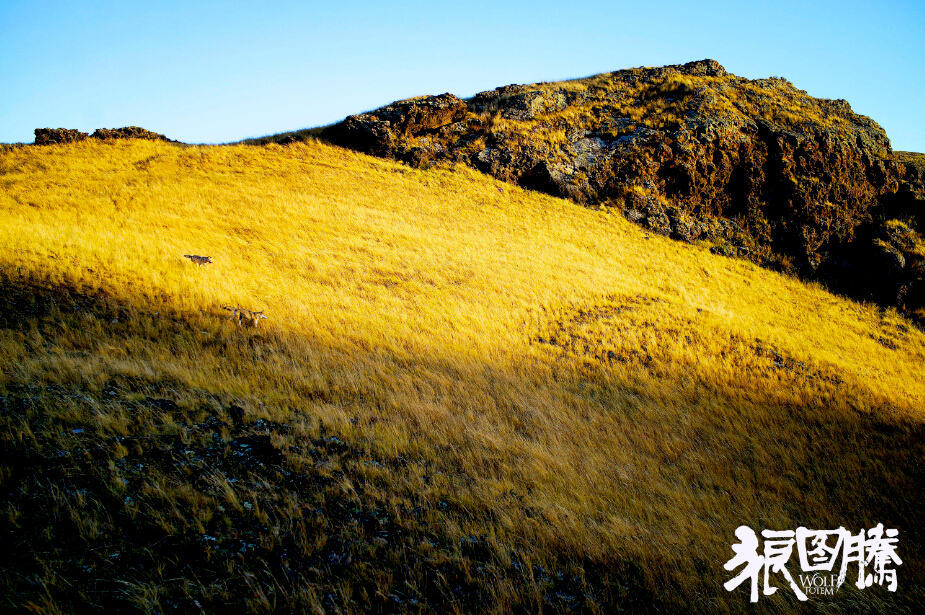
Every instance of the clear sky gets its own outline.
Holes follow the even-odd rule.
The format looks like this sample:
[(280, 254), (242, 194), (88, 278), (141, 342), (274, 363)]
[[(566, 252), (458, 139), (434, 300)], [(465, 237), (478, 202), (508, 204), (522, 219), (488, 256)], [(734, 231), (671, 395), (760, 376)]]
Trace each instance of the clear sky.
[(499, 85), (572, 78), (634, 66), (654, 66), (706, 58), (718, 59), (729, 71), (748, 77), (784, 76), (814, 96), (847, 99), (856, 111), (873, 117), (887, 130), (895, 149), (925, 150), (925, 0), (681, 1), (455, 1), (199, 2), (191, 1), (49, 2), (0, 0), (0, 142), (32, 142), (32, 128), (48, 126), (83, 129), (138, 125), (186, 142), (221, 142), (324, 124), (408, 96), (449, 91), (464, 97)]

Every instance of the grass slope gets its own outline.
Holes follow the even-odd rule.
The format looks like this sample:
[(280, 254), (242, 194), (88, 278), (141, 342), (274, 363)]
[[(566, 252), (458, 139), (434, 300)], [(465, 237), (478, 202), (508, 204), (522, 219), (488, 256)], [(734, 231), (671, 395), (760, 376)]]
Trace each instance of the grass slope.
[[(324, 145), (191, 147), (143, 141), (7, 148), (0, 153), (0, 273), (4, 300), (0, 322), (0, 587), (0, 605), (50, 613), (78, 610), (217, 611), (637, 611), (652, 608), (706, 612), (753, 611), (744, 589), (728, 594), (721, 587), (735, 528), (870, 527), (880, 521), (901, 531), (900, 591), (842, 589), (837, 596), (802, 606), (822, 612), (908, 609), (922, 599), (921, 514), (925, 335), (893, 312), (857, 304), (777, 274), (643, 232), (616, 215), (518, 189), (461, 167), (420, 171)], [(255, 330), (232, 327), (223, 304), (265, 311), (270, 317)], [(786, 588), (758, 604), (762, 610), (784, 612), (799, 607)], [(181, 255), (212, 255), (215, 265), (198, 269)]]

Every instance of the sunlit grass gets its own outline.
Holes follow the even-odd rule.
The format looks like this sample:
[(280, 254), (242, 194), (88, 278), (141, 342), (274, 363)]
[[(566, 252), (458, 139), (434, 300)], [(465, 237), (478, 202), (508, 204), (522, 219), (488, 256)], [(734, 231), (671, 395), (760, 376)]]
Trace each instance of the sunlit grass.
[[(103, 296), (121, 311), (113, 318), (90, 311), (63, 314), (56, 325), (23, 314), (21, 326), (0, 329), (1, 388), (52, 384), (89, 393), (91, 404), (58, 407), (61, 420), (91, 421), (100, 434), (128, 434), (132, 418), (100, 397), (107, 383), (126, 377), (154, 388), (167, 382), (181, 406), (201, 392), (248, 401), (255, 415), (296, 425), (278, 444), (292, 443), (318, 419), (348, 441), (412, 463), (404, 471), (368, 479), (357, 488), (387, 497), (390, 490), (453, 498), (457, 507), (438, 521), (451, 536), (486, 535), (498, 559), (515, 549), (539, 562), (551, 557), (635, 562), (667, 603), (691, 604), (698, 610), (741, 607), (744, 597), (721, 591), (734, 527), (867, 527), (881, 521), (899, 527), (909, 554), (922, 542), (914, 524), (925, 388), (925, 335), (896, 313), (838, 298), (820, 288), (644, 232), (605, 210), (592, 210), (495, 181), (461, 167), (420, 171), (316, 143), (279, 147), (190, 147), (137, 141), (12, 148), (0, 153), (0, 265), (5, 281)], [(146, 494), (175, 503), (159, 508), (159, 524), (209, 524), (208, 498), (191, 486), (151, 482)], [(225, 318), (224, 305), (265, 311), (269, 317), (255, 330), (236, 329)], [(498, 606), (531, 603), (517, 587), (493, 586)], [(240, 509), (240, 495), (218, 475), (212, 485), (228, 507)], [(138, 604), (155, 604), (160, 588), (136, 587)], [(921, 580), (922, 568), (910, 556), (899, 577)], [(197, 268), (183, 254), (211, 255), (215, 264)], [(101, 532), (91, 524), (81, 528), (88, 538)], [(113, 459), (131, 453), (113, 447)], [(288, 513), (271, 510), (278, 523)]]

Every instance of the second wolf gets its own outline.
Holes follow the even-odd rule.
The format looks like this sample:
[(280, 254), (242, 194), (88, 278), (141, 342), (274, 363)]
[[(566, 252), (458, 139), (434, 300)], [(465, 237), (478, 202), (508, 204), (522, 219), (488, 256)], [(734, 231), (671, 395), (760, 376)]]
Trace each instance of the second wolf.
[(232, 312), (230, 319), (240, 326), (249, 327), (256, 327), (261, 319), (267, 319), (267, 317), (263, 311), (253, 311), (237, 307), (223, 306), (223, 309)]

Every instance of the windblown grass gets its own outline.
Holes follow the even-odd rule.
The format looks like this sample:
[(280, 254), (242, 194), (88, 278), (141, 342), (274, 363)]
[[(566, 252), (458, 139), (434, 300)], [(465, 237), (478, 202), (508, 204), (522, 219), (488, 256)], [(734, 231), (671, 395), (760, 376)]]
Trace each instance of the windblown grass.
[[(820, 612), (908, 607), (922, 599), (921, 470), (925, 335), (899, 316), (702, 249), (646, 234), (620, 217), (518, 189), (461, 167), (420, 171), (324, 145), (191, 147), (132, 141), (10, 148), (0, 153), (0, 272), (8, 299), (0, 323), (0, 504), (5, 515), (2, 604), (53, 613), (78, 608), (321, 610), (548, 610), (604, 612), (655, 607), (715, 612), (751, 610), (745, 593), (722, 590), (734, 528), (870, 527), (879, 522), (901, 529), (900, 592), (842, 590), (836, 598), (812, 603)], [(236, 329), (224, 319), (223, 304), (266, 311), (270, 318), (254, 330)], [(781, 612), (797, 607), (784, 588), (760, 606)], [(215, 264), (198, 269), (181, 255), (212, 255)], [(232, 402), (246, 410), (242, 425), (228, 413)], [(247, 440), (268, 433), (271, 447)]]

